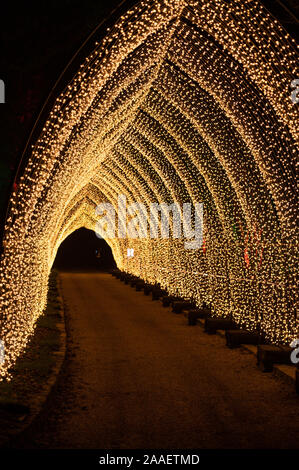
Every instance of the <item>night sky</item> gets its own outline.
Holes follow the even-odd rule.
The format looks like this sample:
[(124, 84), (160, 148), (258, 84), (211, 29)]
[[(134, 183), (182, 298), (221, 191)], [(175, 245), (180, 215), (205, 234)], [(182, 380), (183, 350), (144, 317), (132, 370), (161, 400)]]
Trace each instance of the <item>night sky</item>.
[(14, 2), (1, 2), (1, 24), (0, 39), (1, 43), (0, 66), (0, 79), (4, 80), (6, 92), (6, 103), (0, 106), (1, 152), (0, 157), (0, 219), (3, 224), (10, 190), (16, 170), (30, 133), (42, 107), (56, 81), (66, 66), (87, 38), (100, 23), (110, 17), (112, 11), (120, 4), (120, 0), (55, 0), (38, 2), (30, 0)]

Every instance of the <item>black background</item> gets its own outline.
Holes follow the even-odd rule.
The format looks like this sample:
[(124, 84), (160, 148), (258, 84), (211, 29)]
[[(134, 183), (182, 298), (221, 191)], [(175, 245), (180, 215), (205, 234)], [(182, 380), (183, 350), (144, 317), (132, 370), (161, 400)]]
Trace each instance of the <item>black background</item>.
[(5, 81), (6, 103), (0, 105), (0, 217), (2, 223), (5, 215), (8, 198), (15, 174), (28, 138), (41, 109), (59, 76), (85, 40), (102, 21), (110, 17), (112, 11), (120, 4), (120, 0), (60, 0), (38, 1), (29, 0), (27, 1), (1, 1), (0, 10), (1, 25), (0, 32), (0, 79)]

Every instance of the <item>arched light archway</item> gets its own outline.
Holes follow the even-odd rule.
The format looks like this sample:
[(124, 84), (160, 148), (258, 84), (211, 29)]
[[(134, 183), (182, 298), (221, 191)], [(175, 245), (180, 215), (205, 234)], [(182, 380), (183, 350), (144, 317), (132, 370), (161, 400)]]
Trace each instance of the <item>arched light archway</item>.
[[(158, 281), (170, 291), (195, 300), (212, 302), (214, 314), (230, 315), (243, 327), (260, 330), (268, 340), (286, 343), (298, 335), (298, 326), (294, 308), (296, 252), (296, 208), (295, 161), (298, 149), (297, 109), (290, 99), (290, 84), (298, 74), (295, 43), (258, 1), (192, 0), (142, 0), (120, 18), (101, 43), (96, 45), (64, 92), (58, 97), (32, 152), (24, 172), (12, 197), (6, 225), (0, 275), (1, 289), (1, 334), (6, 346), (6, 361), (1, 370), (3, 377), (24, 348), (46, 301), (48, 276), (59, 245), (71, 233), (82, 226), (94, 230), (97, 219), (95, 209), (100, 202), (109, 202), (116, 206), (119, 193), (125, 195), (129, 203), (142, 202), (147, 208), (151, 202), (204, 202), (204, 249), (186, 250), (181, 239), (108, 239), (119, 268), (132, 272), (151, 282)], [(136, 255), (129, 263), (126, 254), (129, 246), (134, 248)]]

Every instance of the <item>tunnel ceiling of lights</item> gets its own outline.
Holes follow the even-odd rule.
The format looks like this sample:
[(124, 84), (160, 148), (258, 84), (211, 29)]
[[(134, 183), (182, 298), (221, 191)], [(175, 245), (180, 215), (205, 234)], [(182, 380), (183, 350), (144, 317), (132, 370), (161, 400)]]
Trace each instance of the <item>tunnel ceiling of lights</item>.
[[(279, 24), (257, 0), (158, 0), (139, 2), (120, 18), (87, 58), (62, 94), (58, 96), (12, 195), (5, 230), (1, 270), (1, 336), (6, 346), (6, 360), (1, 369), (2, 377), (9, 375), (9, 369), (23, 350), (46, 303), (48, 277), (59, 246), (66, 237), (81, 226), (94, 230), (97, 219), (95, 208), (100, 202), (108, 202), (117, 207), (118, 194), (125, 195), (129, 204), (138, 201), (148, 207), (153, 202), (204, 202), (204, 243), (198, 250), (186, 250), (182, 239), (108, 239), (119, 268), (151, 282), (158, 282), (170, 292), (195, 301), (199, 305), (204, 301), (212, 304), (212, 314), (232, 318), (244, 328), (262, 333), (268, 341), (285, 344), (298, 336), (298, 322), (295, 311), (296, 263), (296, 199), (295, 166), (298, 149), (298, 108), (290, 99), (290, 83), (299, 76), (296, 44)], [(134, 248), (134, 257), (127, 259), (127, 248)]]

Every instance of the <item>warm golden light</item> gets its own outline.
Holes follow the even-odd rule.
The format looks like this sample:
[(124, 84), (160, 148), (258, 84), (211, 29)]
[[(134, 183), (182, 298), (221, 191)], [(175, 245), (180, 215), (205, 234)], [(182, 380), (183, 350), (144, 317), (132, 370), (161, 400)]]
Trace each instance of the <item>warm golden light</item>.
[[(116, 206), (118, 194), (125, 194), (129, 203), (137, 201), (149, 207), (150, 202), (204, 202), (205, 212), (204, 246), (198, 250), (185, 250), (182, 239), (108, 239), (118, 267), (152, 282), (158, 282), (169, 291), (200, 303), (204, 301), (212, 302), (214, 314), (231, 317), (244, 327), (262, 332), (269, 341), (287, 343), (299, 336), (295, 307), (297, 249), (296, 234), (297, 198), (295, 179), (295, 169), (298, 152), (298, 106), (290, 100), (290, 83), (299, 76), (296, 44), (258, 1), (246, 0), (143, 0), (123, 16), (86, 60), (70, 84), (58, 98), (36, 144), (24, 173), (11, 197), (10, 210), (5, 229), (4, 249), (0, 272), (1, 294), (1, 339), (5, 341), (6, 359), (0, 371), (4, 378), (26, 345), (45, 306), (48, 276), (59, 246), (68, 235), (82, 226), (94, 230), (97, 219), (95, 209), (100, 202), (107, 201)], [(127, 259), (127, 248), (134, 248), (134, 257)]]

